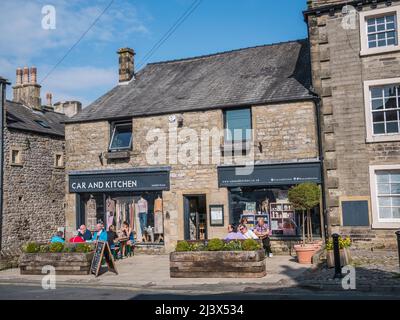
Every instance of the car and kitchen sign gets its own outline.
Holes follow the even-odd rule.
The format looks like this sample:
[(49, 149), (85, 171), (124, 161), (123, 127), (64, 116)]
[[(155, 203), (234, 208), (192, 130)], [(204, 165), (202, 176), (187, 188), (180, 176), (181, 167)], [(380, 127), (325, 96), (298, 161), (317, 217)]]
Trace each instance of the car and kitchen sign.
[(169, 190), (169, 171), (162, 171), (154, 172), (142, 171), (144, 172), (100, 173), (87, 173), (69, 174), (69, 189), (71, 193), (102, 192), (118, 192), (141, 191)]

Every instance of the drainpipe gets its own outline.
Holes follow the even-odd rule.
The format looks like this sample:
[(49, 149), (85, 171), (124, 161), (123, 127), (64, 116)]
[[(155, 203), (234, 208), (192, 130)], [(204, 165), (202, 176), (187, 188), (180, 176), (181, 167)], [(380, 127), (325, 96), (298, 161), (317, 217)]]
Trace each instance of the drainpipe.
[(325, 241), (329, 237), (328, 233), (329, 219), (326, 202), (325, 176), (324, 165), (324, 158), (322, 141), (321, 118), (321, 100), (319, 97), (315, 97), (314, 102), (316, 110), (317, 124), (318, 149), (321, 168), (321, 173), (322, 195), (322, 199), (323, 217), (324, 221), (322, 222), (324, 225), (324, 231)]
[(4, 130), (6, 122), (5, 102), (6, 100), (6, 87), (8, 83), (6, 79), (0, 77), (0, 252), (2, 249), (2, 241), (3, 219), (3, 177), (4, 169), (3, 171), (4, 163)]

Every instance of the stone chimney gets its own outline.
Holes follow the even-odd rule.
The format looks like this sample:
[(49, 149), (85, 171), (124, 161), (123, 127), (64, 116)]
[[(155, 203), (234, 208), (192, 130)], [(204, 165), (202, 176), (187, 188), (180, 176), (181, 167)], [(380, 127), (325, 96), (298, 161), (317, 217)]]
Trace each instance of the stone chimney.
[(54, 111), (56, 112), (65, 114), (66, 116), (71, 117), (75, 115), (81, 111), (82, 110), (82, 106), (81, 102), (77, 101), (67, 101), (63, 102), (58, 102), (54, 104)]
[(135, 53), (133, 49), (129, 48), (122, 48), (117, 51), (117, 52), (119, 56), (119, 82), (121, 83), (129, 81), (133, 78), (134, 78), (134, 57)]
[(13, 101), (16, 102), (21, 103), (28, 107), (33, 109), (40, 110), (41, 108), (41, 103), (40, 92), (41, 86), (37, 82), (37, 71), (36, 67), (31, 67), (30, 70), (27, 66), (22, 69), (17, 67), (16, 74), (16, 83), (13, 89)]

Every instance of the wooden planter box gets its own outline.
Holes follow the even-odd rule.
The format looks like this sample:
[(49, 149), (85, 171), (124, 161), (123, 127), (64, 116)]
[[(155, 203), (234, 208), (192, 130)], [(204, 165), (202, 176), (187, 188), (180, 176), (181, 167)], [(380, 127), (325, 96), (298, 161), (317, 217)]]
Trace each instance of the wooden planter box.
[[(350, 264), (351, 262), (351, 255), (349, 250), (345, 248), (346, 249), (340, 249), (340, 257), (341, 267), (343, 267)], [(327, 250), (327, 264), (329, 268), (333, 268), (335, 266), (334, 257), (334, 251), (332, 250)]]
[(209, 251), (201, 252), (174, 252), (170, 254), (170, 274), (171, 278), (260, 278), (266, 276), (265, 254), (262, 249), (257, 251), (219, 251), (213, 252)]
[(42, 268), (45, 266), (54, 266), (57, 275), (88, 275), (90, 272), (90, 268), (94, 252), (88, 253), (77, 253), (23, 253), (20, 260), (20, 275), (42, 275)]

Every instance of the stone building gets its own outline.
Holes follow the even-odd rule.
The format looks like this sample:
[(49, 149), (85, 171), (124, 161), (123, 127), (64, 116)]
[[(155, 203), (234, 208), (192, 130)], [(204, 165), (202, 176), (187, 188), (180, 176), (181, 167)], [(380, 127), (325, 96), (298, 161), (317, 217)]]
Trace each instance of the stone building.
[(29, 241), (48, 241), (58, 228), (63, 228), (65, 224), (65, 178), (64, 163), (65, 155), (64, 122), (68, 117), (61, 113), (55, 112), (51, 104), (51, 95), (47, 95), (48, 100), (46, 105), (42, 105), (40, 95), (41, 86), (37, 82), (37, 68), (18, 68), (16, 82), (13, 88), (13, 100), (5, 102), (6, 118), (6, 124), (4, 130), (4, 156), (3, 213), (1, 219), (1, 254), (7, 256), (16, 254), (21, 245)]
[(327, 222), (332, 232), (351, 235), (355, 240), (367, 241), (378, 247), (394, 245), (394, 231), (400, 227), (400, 139), (399, 115), (400, 51), (399, 35), (400, 1), (349, 1), (313, 0), (308, 2), (309, 9), (304, 13), (309, 29), (313, 85), (315, 91), (321, 98), (321, 118), (324, 172), (328, 213)]
[[(248, 217), (250, 223), (259, 216), (269, 219), (273, 230), (274, 246), (287, 240), (297, 240), (299, 233), (299, 221), (287, 199), (287, 191), (293, 185), (307, 181), (321, 184), (316, 98), (310, 91), (311, 76), (308, 40), (290, 42), (249, 48), (179, 60), (151, 63), (137, 73), (134, 69), (134, 50), (127, 48), (119, 50), (119, 69), (120, 83), (77, 115), (66, 122), (66, 225), (69, 232), (85, 222), (91, 229), (97, 221), (118, 226), (125, 220), (134, 228), (138, 242), (137, 249), (148, 248), (161, 252), (171, 250), (177, 241), (224, 237), (229, 223), (238, 223), (243, 216)], [(316, 236), (321, 236), (322, 209), (315, 208), (313, 229)], [(242, 165), (249, 159), (254, 168), (246, 172)]]

